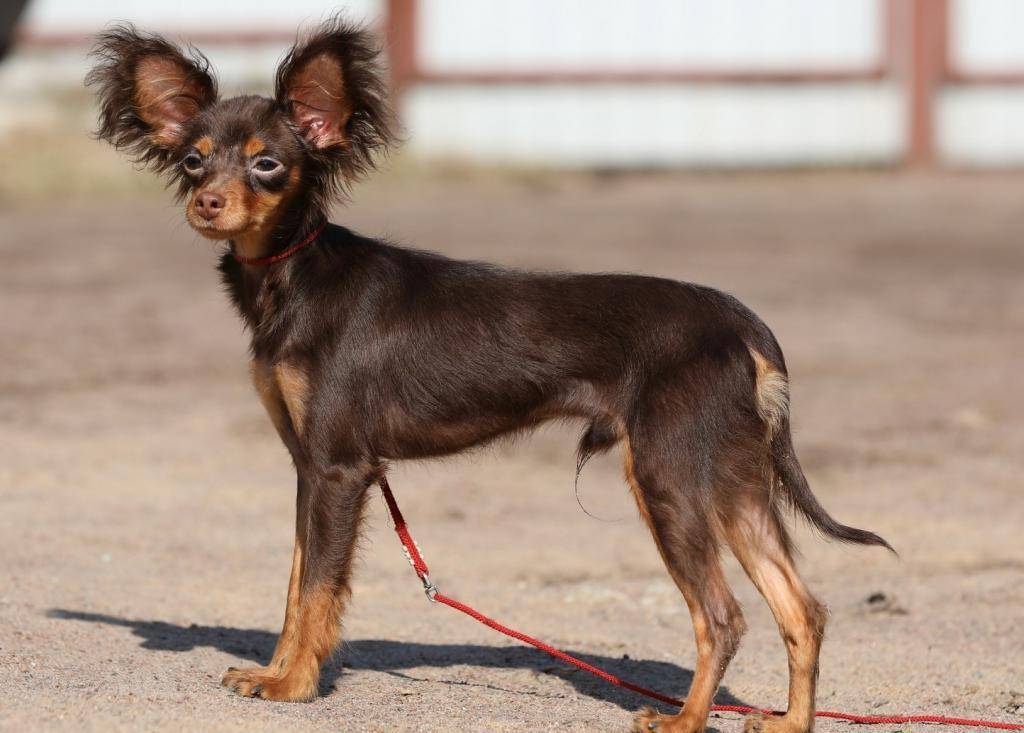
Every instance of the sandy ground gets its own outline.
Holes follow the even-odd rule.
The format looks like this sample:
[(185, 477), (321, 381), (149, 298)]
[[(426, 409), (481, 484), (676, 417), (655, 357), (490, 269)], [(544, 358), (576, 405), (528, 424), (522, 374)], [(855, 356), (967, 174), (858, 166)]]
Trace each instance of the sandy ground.
[[(244, 334), (218, 287), (211, 245), (195, 238), (163, 197), (130, 203), (0, 205), (0, 727), (4, 730), (623, 731), (642, 700), (516, 645), (448, 609), (427, 603), (393, 536), (382, 501), (374, 499), (342, 650), (324, 676), (322, 698), (302, 706), (235, 698), (217, 684), (225, 667), (268, 659), (280, 623), (292, 546), (293, 471), (247, 381)], [(1024, 391), (1020, 377), (1024, 356), (1024, 179), (1007, 177), (925, 179), (854, 174), (750, 177), (541, 177), (417, 180), (367, 187), (335, 221), (447, 254), (531, 267), (645, 272), (714, 284), (739, 296), (775, 329), (790, 362), (797, 446), (817, 494), (838, 519), (882, 532), (902, 554), (829, 545), (799, 529), (805, 576), (832, 612), (821, 672), (820, 707), (872, 713), (949, 711), (1024, 723)], [(521, 442), (442, 462), (396, 466), (392, 481), (440, 586), (448, 593), (628, 677), (673, 694), (684, 693), (695, 658), (688, 616), (627, 496), (617, 455), (592, 462), (580, 486), (581, 511), (573, 494), (573, 428), (552, 426)], [(784, 706), (786, 671), (782, 644), (762, 602), (730, 558), (727, 570), (751, 627), (718, 700)], [(739, 731), (740, 717), (728, 713), (711, 720), (718, 731)], [(845, 730), (846, 724), (824, 721), (819, 731)]]

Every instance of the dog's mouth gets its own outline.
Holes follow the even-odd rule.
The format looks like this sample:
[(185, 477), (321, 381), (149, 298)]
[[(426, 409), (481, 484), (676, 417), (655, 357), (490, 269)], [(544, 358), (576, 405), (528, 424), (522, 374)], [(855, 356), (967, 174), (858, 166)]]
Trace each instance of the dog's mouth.
[(220, 225), (215, 221), (196, 220), (191, 216), (188, 217), (190, 226), (203, 237), (214, 240), (222, 240), (236, 238), (245, 234), (248, 230), (247, 224), (244, 226), (230, 225), (228, 226)]
[(248, 232), (252, 227), (251, 215), (240, 205), (228, 203), (218, 215), (213, 218), (206, 218), (198, 214), (193, 204), (189, 206), (186, 214), (186, 218), (190, 226), (198, 233), (207, 239), (220, 240), (235, 238)]

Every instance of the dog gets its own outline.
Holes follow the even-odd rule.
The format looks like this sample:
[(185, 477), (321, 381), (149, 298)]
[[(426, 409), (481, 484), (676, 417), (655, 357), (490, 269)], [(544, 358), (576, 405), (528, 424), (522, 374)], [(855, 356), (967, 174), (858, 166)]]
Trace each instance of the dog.
[(729, 546), (775, 615), (789, 655), (789, 709), (783, 717), (751, 716), (745, 729), (799, 733), (812, 729), (819, 652), (827, 614), (798, 575), (782, 511), (787, 503), (825, 535), (838, 541), (891, 548), (879, 535), (839, 524), (821, 507), (808, 486), (791, 442), (787, 371), (782, 352), (767, 325), (732, 296), (698, 285), (637, 275), (528, 273), (401, 248), (326, 222), (325, 212), (397, 139), (375, 38), (365, 30), (335, 16), (296, 43), (277, 68), (274, 97), (244, 96), (221, 100), (204, 55), (128, 25), (114, 26), (99, 37), (87, 83), (98, 89), (99, 136), (175, 182), (189, 223), (201, 236), (229, 243), (219, 263), (223, 282), (250, 335), (254, 387), (295, 464), (297, 478), (296, 533), (284, 626), (268, 666), (227, 670), (222, 683), (239, 695), (278, 701), (309, 701), (317, 695), (320, 667), (338, 643), (340, 618), (349, 595), (353, 556), (370, 486), (384, 477), (388, 461), (449, 455), (554, 419), (573, 418), (585, 424), (578, 460), (622, 444), (626, 480), (670, 574), (692, 614), (698, 657), (686, 704), (676, 716), (643, 709), (634, 720), (636, 731), (702, 732), (718, 685), (746, 627), (740, 609), (723, 576), (718, 548)]

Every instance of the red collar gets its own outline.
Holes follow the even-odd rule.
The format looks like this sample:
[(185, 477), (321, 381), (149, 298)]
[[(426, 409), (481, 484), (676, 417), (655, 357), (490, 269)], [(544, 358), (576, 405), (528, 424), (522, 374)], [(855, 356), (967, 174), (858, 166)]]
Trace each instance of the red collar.
[(237, 261), (245, 265), (260, 266), (269, 265), (278, 262), (287, 258), (299, 250), (314, 242), (323, 231), (328, 222), (325, 217), (316, 228), (301, 241), (274, 255), (257, 258), (247, 258), (236, 253), (232, 246), (231, 253), (232, 257)]

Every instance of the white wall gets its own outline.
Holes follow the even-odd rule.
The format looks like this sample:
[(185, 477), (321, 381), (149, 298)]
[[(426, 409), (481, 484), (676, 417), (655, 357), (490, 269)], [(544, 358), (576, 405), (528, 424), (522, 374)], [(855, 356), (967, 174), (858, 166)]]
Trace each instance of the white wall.
[(579, 167), (659, 167), (670, 166), (731, 167), (885, 163), (898, 160), (902, 149), (902, 108), (899, 91), (890, 84), (856, 83), (848, 84), (752, 85), (610, 84), (521, 86), (420, 85), (407, 96), (404, 108), (412, 149), (423, 156), (484, 161)]
[[(985, 85), (950, 85), (943, 89), (937, 108), (938, 147), (944, 161), (962, 167), (1008, 167), (1024, 165), (1024, 85), (989, 84)], [(1019, 0), (955, 0), (951, 7), (950, 62), (955, 70), (965, 73), (986, 74), (1019, 73), (1024, 77), (1024, 3)]]
[[(903, 137), (903, 110), (898, 91), (890, 82), (737, 84), (607, 84), (463, 85), (426, 83), (415, 86), (404, 103), (412, 148), (421, 155), (500, 162), (581, 166), (777, 166), (895, 162), (900, 156)], [(883, 6), (880, 0), (521, 0), (422, 0), (417, 36), (421, 66), (425, 72), (720, 71), (871, 71), (881, 66)]]
[(938, 125), (938, 146), (943, 162), (965, 168), (1007, 168), (1024, 166), (1024, 87), (1018, 86), (988, 85), (975, 87), (948, 87), (941, 93), (937, 107)]
[(950, 59), (954, 68), (967, 72), (997, 72), (1009, 69), (1024, 70), (1024, 4), (1017, 0), (953, 0), (950, 10)]
[(423, 66), (429, 71), (564, 70), (695, 67), (721, 69), (760, 69), (870, 68), (880, 60), (880, 0), (540, 0), (421, 0), (418, 39)]

